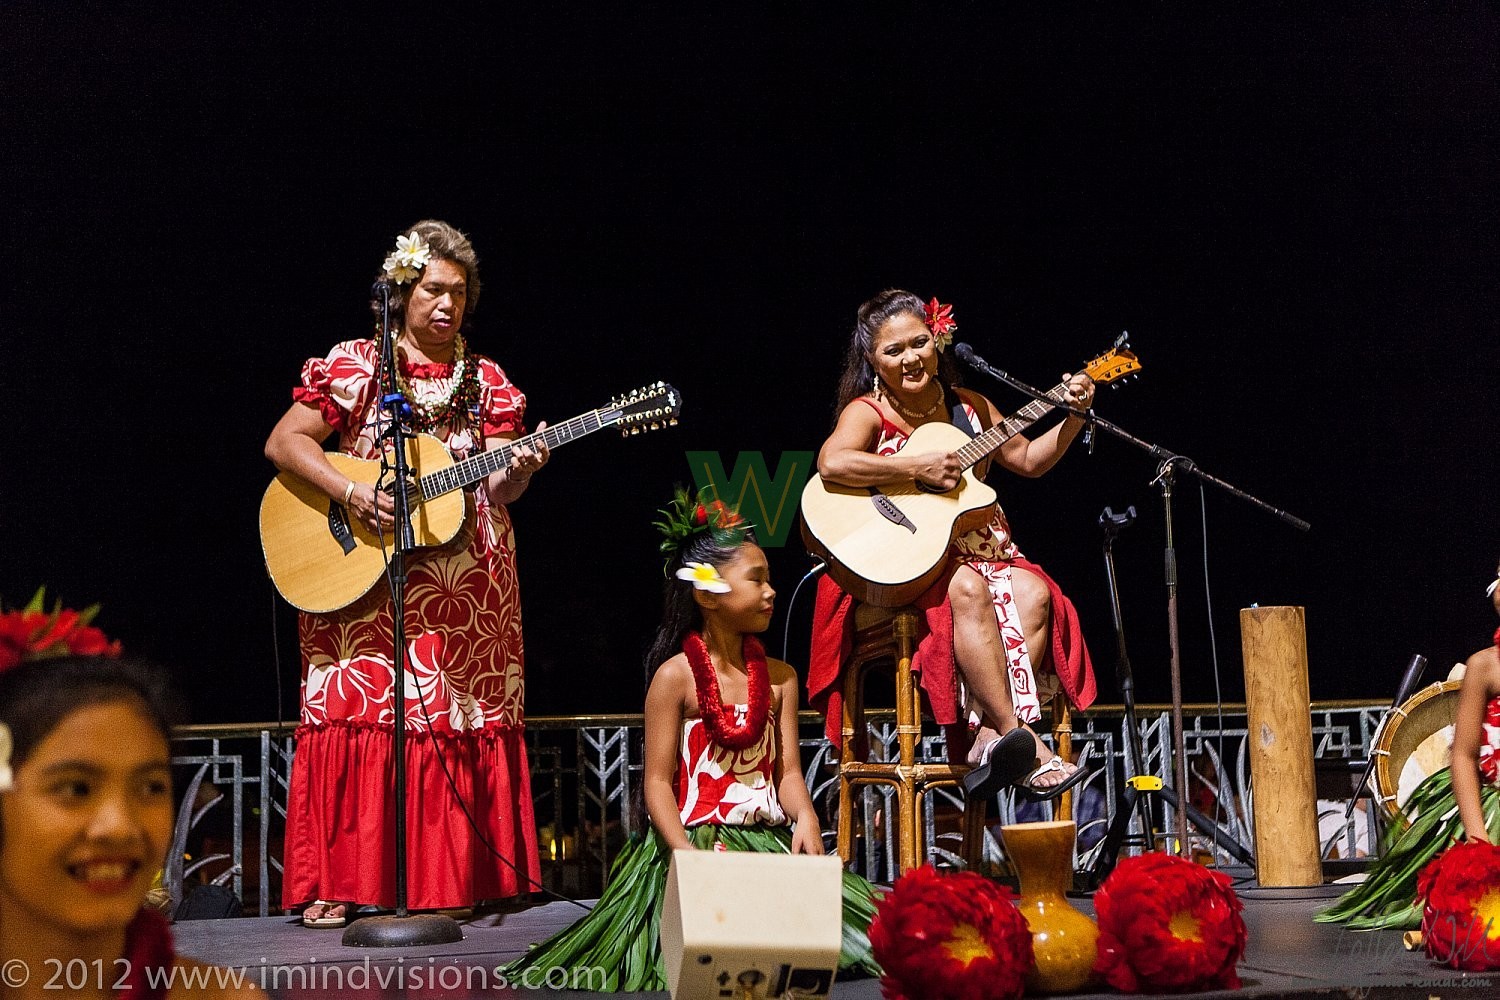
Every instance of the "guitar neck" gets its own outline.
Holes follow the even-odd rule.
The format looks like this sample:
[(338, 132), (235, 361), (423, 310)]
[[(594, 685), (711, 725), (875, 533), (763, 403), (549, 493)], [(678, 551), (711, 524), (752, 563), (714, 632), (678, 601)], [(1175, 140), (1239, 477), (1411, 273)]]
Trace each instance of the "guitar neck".
[(619, 420), (618, 411), (596, 409), (559, 424), (548, 427), (543, 431), (521, 437), (496, 448), (472, 456), (436, 472), (420, 477), (417, 481), (423, 498), (428, 499), (472, 484), (493, 473), (510, 467), (514, 448), (524, 445), (534, 447), (543, 441), (550, 449), (613, 425)]
[(965, 469), (972, 467), (1017, 434), (1024, 430), (1064, 401), (1069, 391), (1067, 383), (1061, 383), (1046, 393), (1052, 403), (1034, 400), (1004, 420), (978, 435), (956, 452)]

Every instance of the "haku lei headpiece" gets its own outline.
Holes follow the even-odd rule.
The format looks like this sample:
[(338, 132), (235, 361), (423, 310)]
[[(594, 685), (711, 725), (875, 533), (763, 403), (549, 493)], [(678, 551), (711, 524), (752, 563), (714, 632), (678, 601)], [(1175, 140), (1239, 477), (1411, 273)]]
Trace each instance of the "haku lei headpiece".
[[(750, 526), (740, 514), (717, 499), (704, 503), (700, 497), (696, 499), (686, 490), (679, 487), (670, 506), (659, 511), (664, 519), (653, 523), (663, 536), (660, 548), (668, 569), (686, 546), (696, 537), (705, 533), (711, 534), (714, 543), (721, 548), (732, 548), (744, 543)], [(708, 564), (689, 562), (675, 573), (678, 579), (691, 582), (696, 589), (723, 593), (728, 589), (715, 567)]]
[(431, 261), (431, 247), (423, 240), (417, 231), (413, 230), (409, 235), (398, 236), (396, 248), (385, 260), (383, 266), (384, 273), (396, 284), (404, 284), (415, 279), (423, 268)]
[(952, 304), (942, 304), (934, 296), (926, 306), (926, 323), (933, 336), (938, 351), (942, 352), (952, 343), (953, 335), (957, 328), (956, 322), (952, 317)]
[[(24, 662), (73, 655), (100, 655), (114, 657), (120, 655), (120, 643), (108, 639), (102, 631), (90, 624), (100, 608), (97, 604), (81, 611), (63, 608), (60, 602), (55, 603), (51, 612), (44, 611), (44, 588), (39, 588), (24, 609), (0, 613), (0, 673)], [(12, 740), (8, 727), (0, 722), (0, 792), (9, 790), (12, 784), (11, 758)]]

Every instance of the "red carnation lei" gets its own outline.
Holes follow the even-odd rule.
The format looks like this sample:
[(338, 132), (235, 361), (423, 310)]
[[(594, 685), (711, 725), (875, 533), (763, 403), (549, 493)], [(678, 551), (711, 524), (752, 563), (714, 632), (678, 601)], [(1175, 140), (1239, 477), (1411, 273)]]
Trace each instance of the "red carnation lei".
[(868, 934), (875, 957), (883, 970), (882, 993), (886, 1000), (981, 1000), (1022, 997), (1026, 978), (1035, 964), (1032, 935), (1024, 918), (1016, 908), (1009, 890), (969, 871), (941, 875), (929, 864), (904, 874), (879, 904)]
[(1176, 856), (1154, 853), (1125, 859), (1105, 881), (1094, 898), (1099, 930), (1097, 970), (1113, 987), (1126, 992), (1237, 989), (1241, 986), (1235, 967), (1245, 950), (1248, 935), (1241, 913), (1242, 906), (1227, 876)]
[(1427, 956), (1455, 969), (1471, 971), (1500, 970), (1500, 847), (1482, 842), (1455, 843), (1426, 866), (1418, 876), (1418, 898), (1423, 904), (1422, 929)]

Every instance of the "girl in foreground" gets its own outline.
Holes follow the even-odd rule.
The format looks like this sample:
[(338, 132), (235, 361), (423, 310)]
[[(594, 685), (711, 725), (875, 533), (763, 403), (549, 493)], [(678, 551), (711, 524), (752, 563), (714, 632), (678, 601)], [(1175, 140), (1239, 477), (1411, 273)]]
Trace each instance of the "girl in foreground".
[[(1500, 843), (1500, 633), (1497, 629), (1493, 644), (1473, 654), (1466, 660), (1456, 711), (1450, 767), (1435, 772), (1414, 789), (1404, 808), (1414, 822), (1395, 837), (1365, 881), (1340, 898), (1334, 906), (1314, 916), (1320, 922), (1345, 922), (1353, 930), (1416, 929), (1422, 922), (1422, 904), (1417, 898), (1417, 878), (1422, 869), (1460, 836), (1472, 841)], [(1497, 566), (1496, 577), (1487, 591), (1496, 609), (1500, 613), (1500, 570)]]
[[(587, 917), (538, 946), (504, 970), (513, 980), (528, 968), (601, 969), (608, 975), (605, 989), (639, 991), (668, 988), (658, 942), (659, 916), (672, 849), (697, 849), (822, 854), (820, 826), (800, 768), (797, 725), (798, 677), (787, 663), (767, 659), (756, 636), (769, 626), (775, 601), (766, 557), (738, 515), (718, 502), (701, 505), (681, 491), (660, 524), (668, 575), (663, 619), (647, 661), (658, 665), (645, 700), (644, 788), (652, 829), (627, 843), (614, 864), (607, 891)], [(874, 911), (874, 890), (864, 879), (845, 872), (843, 885), (844, 939), (841, 969), (877, 975), (866, 932)]]
[(144, 897), (167, 852), (174, 821), (168, 736), (176, 714), (160, 673), (141, 664), (95, 655), (34, 660), (0, 671), (0, 954), (12, 962), (7, 970), (8, 997), (53, 997), (64, 984), (72, 996), (155, 998), (174, 996), (263, 997), (253, 985), (237, 986), (233, 974), (175, 955), (170, 927), (159, 913), (143, 907)]

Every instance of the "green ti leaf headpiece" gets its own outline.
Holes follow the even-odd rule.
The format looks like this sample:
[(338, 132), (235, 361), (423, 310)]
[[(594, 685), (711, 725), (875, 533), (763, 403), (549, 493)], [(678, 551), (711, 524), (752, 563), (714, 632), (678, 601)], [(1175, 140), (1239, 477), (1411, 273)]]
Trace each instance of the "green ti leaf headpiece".
[(682, 551), (694, 538), (705, 533), (711, 534), (714, 544), (723, 548), (733, 548), (743, 543), (751, 526), (740, 514), (717, 499), (705, 502), (701, 497), (695, 499), (689, 491), (679, 487), (671, 504), (659, 512), (664, 518), (652, 524), (664, 535), (659, 548), (665, 559), (665, 567), (670, 567)]

